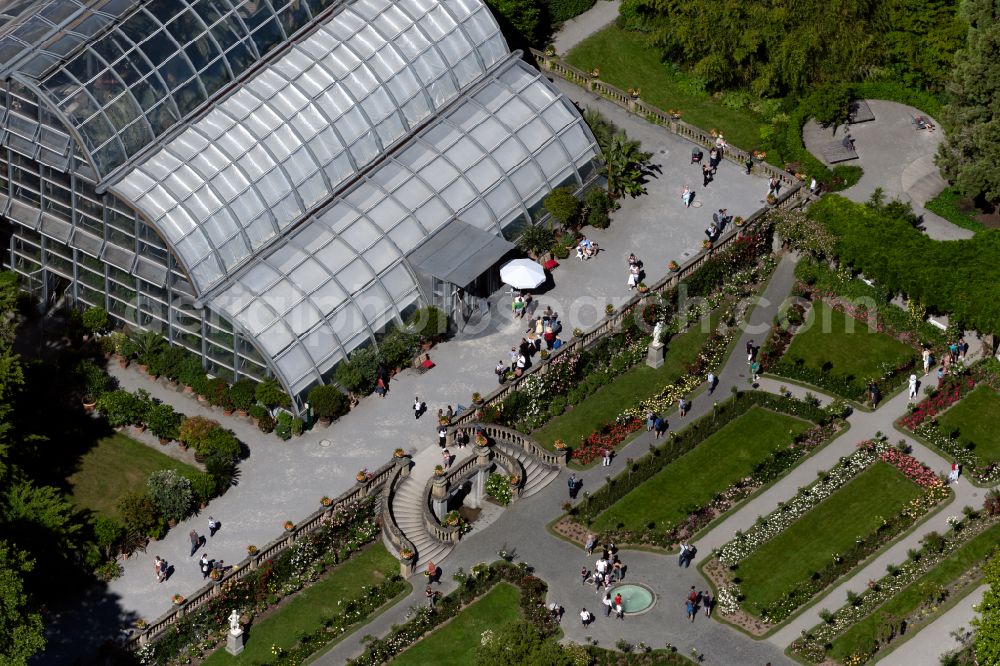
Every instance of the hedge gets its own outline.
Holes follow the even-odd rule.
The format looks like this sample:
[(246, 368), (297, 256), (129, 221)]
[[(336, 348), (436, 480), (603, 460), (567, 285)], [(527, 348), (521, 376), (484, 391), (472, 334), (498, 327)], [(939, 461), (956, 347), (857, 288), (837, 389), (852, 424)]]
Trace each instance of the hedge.
[(1000, 334), (1000, 299), (997, 287), (1000, 283), (1000, 232), (993, 230), (984, 231), (969, 239), (943, 242), (932, 240), (914, 226), (912, 216), (900, 205), (877, 206), (857, 204), (838, 196), (827, 196), (810, 207), (809, 216), (825, 225), (836, 237), (835, 252), (842, 261), (863, 273), (890, 293), (900, 293), (935, 311), (949, 314), (951, 323), (975, 329), (982, 333)]

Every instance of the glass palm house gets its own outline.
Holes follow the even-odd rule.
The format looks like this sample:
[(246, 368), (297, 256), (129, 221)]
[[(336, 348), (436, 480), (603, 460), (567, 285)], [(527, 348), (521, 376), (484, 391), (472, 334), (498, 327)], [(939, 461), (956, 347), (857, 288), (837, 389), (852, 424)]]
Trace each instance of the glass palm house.
[(159, 332), (170, 342), (199, 354), (208, 372), (229, 379), (275, 376), (302, 407), (302, 394), (325, 380), (352, 349), (372, 344), (420, 305), (437, 304), (459, 317), (450, 298), (497, 262), (523, 228), (539, 218), (542, 199), (556, 186), (582, 187), (594, 177), (595, 139), (572, 105), (537, 71), (510, 51), (492, 14), (480, 0), (11, 0), (0, 7), (0, 56), (4, 85), (0, 187), (0, 212), (5, 222), (4, 265), (19, 274), (24, 289), (48, 306), (64, 299), (81, 307), (102, 306), (120, 324)]

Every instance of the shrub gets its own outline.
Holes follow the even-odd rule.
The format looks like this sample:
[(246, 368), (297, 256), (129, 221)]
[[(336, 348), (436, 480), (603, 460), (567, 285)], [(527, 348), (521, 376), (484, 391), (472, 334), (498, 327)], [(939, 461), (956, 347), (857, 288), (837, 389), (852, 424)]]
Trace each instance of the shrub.
[(150, 475), (147, 482), (149, 490), (149, 495), (156, 504), (162, 516), (169, 521), (181, 521), (186, 517), (192, 506), (194, 497), (190, 480), (182, 476), (172, 469), (156, 470)]
[(349, 411), (349, 398), (333, 385), (322, 385), (314, 388), (308, 393), (308, 401), (317, 417), (325, 419), (335, 419)]
[(239, 380), (230, 387), (230, 398), (235, 409), (245, 411), (249, 411), (256, 401), (256, 382), (245, 378)]
[(550, 249), (550, 253), (557, 259), (563, 260), (569, 257), (570, 253), (570, 249), (563, 244), (556, 242)]
[(491, 473), (488, 478), (485, 489), (487, 494), (502, 506), (507, 506), (510, 502), (512, 498), (512, 491), (507, 477), (497, 473)]
[(218, 481), (214, 475), (207, 473), (197, 473), (191, 479), (191, 488), (195, 502), (201, 505), (206, 504), (216, 495), (217, 491)]
[(95, 516), (93, 524), (94, 542), (101, 551), (104, 558), (109, 559), (113, 558), (117, 555), (121, 542), (125, 535), (125, 529), (123, 525), (114, 519), (103, 516)]
[(107, 311), (99, 307), (91, 307), (84, 311), (82, 315), (82, 323), (85, 329), (92, 333), (101, 332), (107, 328), (109, 319)]
[(166, 348), (167, 343), (162, 336), (152, 331), (145, 331), (134, 339), (134, 353), (139, 363), (146, 365)]
[(550, 227), (546, 225), (529, 225), (522, 231), (521, 235), (516, 242), (518, 248), (527, 253), (537, 257), (548, 251), (555, 241), (555, 237), (554, 233)]
[(268, 378), (256, 385), (255, 392), (256, 399), (265, 406), (269, 408), (279, 407), (288, 409), (291, 405), (291, 401), (289, 396), (279, 384), (272, 378)]
[(114, 383), (104, 370), (92, 361), (84, 359), (80, 362), (75, 369), (75, 375), (84, 398), (94, 402), (110, 389)]
[(233, 433), (219, 426), (217, 424), (215, 428), (210, 430), (206, 433), (200, 449), (196, 449), (204, 456), (216, 456), (222, 459), (234, 461), (239, 459), (240, 455), (240, 447), (239, 442)]
[(292, 415), (287, 412), (283, 411), (278, 414), (274, 433), (282, 440), (288, 440), (292, 435)]
[(548, 10), (549, 16), (554, 27), (585, 12), (594, 6), (596, 0), (544, 0), (544, 3)]
[(577, 227), (581, 210), (581, 203), (570, 188), (557, 188), (544, 199), (544, 207), (558, 224), (565, 227)]
[(233, 409), (233, 402), (231, 397), (229, 384), (222, 378), (217, 377), (209, 380), (207, 388), (208, 389), (207, 396), (210, 404), (228, 411)]
[(203, 450), (211, 432), (221, 427), (216, 421), (200, 416), (190, 416), (185, 419), (181, 425), (178, 439), (184, 444), (193, 448), (197, 451)]
[(248, 409), (248, 414), (251, 418), (259, 420), (260, 419), (269, 416), (268, 409), (261, 405), (255, 404)]
[(184, 359), (179, 363), (177, 370), (177, 378), (181, 383), (194, 388), (199, 379), (205, 376), (205, 373), (201, 363), (200, 359), (192, 355), (186, 355)]
[(144, 416), (144, 405), (138, 397), (127, 391), (120, 389), (105, 393), (98, 398), (96, 406), (98, 410), (105, 418), (112, 427), (140, 424)]
[(143, 535), (149, 535), (154, 531), (160, 519), (160, 513), (156, 502), (147, 493), (131, 492), (124, 495), (119, 499), (117, 507), (121, 516), (125, 528)]
[(416, 310), (406, 321), (407, 326), (422, 339), (432, 341), (441, 339), (447, 334), (449, 324), (447, 315), (437, 307), (429, 306)]
[(337, 367), (335, 373), (335, 379), (344, 389), (350, 392), (364, 395), (369, 393), (374, 389), (378, 362), (376, 351), (370, 347), (353, 351), (346, 360), (342, 361)]
[(268, 434), (274, 431), (276, 424), (275, 419), (268, 414), (266, 414), (258, 420), (258, 427), (263, 433)]
[(603, 188), (592, 188), (587, 193), (585, 197), (585, 206), (586, 210), (585, 223), (595, 228), (602, 229), (607, 228), (610, 222), (609, 213), (613, 208), (614, 203)]
[(403, 329), (397, 329), (385, 336), (379, 343), (379, 357), (387, 368), (400, 368), (409, 366), (412, 359), (417, 350), (419, 341), (419, 335), (411, 331)]
[(175, 411), (171, 405), (160, 403), (151, 406), (147, 411), (145, 418), (146, 424), (152, 433), (156, 436), (163, 439), (173, 440), (178, 438), (180, 433), (180, 426), (183, 416)]
[(153, 375), (161, 375), (166, 377), (171, 380), (177, 380), (180, 374), (186, 360), (189, 356), (188, 352), (180, 347), (170, 346), (150, 358), (148, 368), (149, 373)]

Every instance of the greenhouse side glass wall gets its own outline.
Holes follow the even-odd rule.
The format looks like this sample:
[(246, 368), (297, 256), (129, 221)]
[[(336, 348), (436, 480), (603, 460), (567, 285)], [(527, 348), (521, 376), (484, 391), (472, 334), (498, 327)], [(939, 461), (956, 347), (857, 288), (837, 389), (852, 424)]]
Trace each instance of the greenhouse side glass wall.
[(348, 2), (257, 0), (157, 0), (153, 2), (56, 0), (10, 6), (0, 16), (0, 64), (5, 74), (0, 159), (0, 210), (10, 234), (4, 264), (21, 275), (23, 286), (48, 307), (65, 298), (81, 306), (104, 306), (119, 324), (156, 331), (200, 356), (209, 372), (227, 378), (276, 376), (297, 401), (354, 349), (372, 343), (428, 299), (406, 256), (453, 219), (510, 239), (536, 216), (542, 200), (555, 186), (582, 187), (592, 176), (597, 146), (578, 113), (537, 71), (509, 52), (493, 16), (480, 0), (356, 0)]

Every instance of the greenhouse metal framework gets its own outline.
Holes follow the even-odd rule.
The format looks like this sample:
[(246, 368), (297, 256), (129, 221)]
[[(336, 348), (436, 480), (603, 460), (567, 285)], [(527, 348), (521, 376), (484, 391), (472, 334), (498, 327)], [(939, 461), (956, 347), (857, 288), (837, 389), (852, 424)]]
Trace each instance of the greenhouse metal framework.
[(424, 274), (411, 255), (427, 266), (429, 240), (450, 238), (452, 259), (457, 245), (498, 252), (539, 216), (543, 198), (557, 186), (583, 187), (594, 175), (595, 139), (572, 105), (538, 72), (509, 50), (492, 15), (480, 0), (152, 0), (36, 0), (9, 3), (0, 13), (0, 65), (4, 73), (0, 205), (8, 240), (4, 264), (19, 274), (23, 287), (49, 306), (64, 298), (82, 307), (103, 306), (120, 324), (153, 331), (201, 356), (208, 372), (227, 378), (275, 376), (302, 407), (301, 395), (326, 379), (351, 350), (371, 344), (420, 305), (433, 303), (442, 281)]

